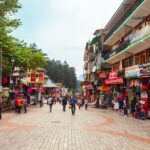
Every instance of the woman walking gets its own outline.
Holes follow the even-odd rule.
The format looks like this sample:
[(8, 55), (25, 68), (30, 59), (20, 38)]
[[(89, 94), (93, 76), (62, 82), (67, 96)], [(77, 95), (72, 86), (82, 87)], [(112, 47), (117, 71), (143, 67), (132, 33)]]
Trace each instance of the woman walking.
[(77, 104), (79, 109), (81, 108), (82, 102), (81, 98), (79, 97)]
[(88, 99), (86, 97), (85, 102), (85, 108), (87, 111), (88, 105)]

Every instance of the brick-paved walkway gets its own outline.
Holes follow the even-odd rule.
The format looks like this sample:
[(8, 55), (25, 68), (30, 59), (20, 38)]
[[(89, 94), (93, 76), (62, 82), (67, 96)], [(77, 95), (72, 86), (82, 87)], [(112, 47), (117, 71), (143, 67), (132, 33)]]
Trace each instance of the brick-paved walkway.
[(69, 107), (66, 112), (63, 112), (60, 104), (54, 105), (52, 113), (49, 112), (49, 107), (45, 104), (43, 108), (39, 108), (39, 106), (30, 106), (29, 110), (27, 114), (22, 113), (21, 115), (12, 112), (3, 114), (3, 119), (0, 123), (0, 150), (150, 150), (150, 120), (142, 121), (133, 119), (122, 116), (117, 112), (110, 110), (102, 110), (89, 108), (87, 111), (82, 108), (81, 110), (77, 110), (75, 116), (72, 116)]

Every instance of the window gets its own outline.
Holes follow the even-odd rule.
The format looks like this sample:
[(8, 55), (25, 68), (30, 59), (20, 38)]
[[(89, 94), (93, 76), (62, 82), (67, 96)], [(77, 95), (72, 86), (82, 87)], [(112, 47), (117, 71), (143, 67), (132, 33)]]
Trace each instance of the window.
[(135, 65), (138, 65), (139, 63), (139, 56), (135, 56)]
[(133, 65), (133, 57), (130, 57), (129, 60), (129, 67)]
[(150, 62), (150, 50), (149, 48), (146, 52), (146, 62)]
[(123, 68), (129, 67), (133, 65), (133, 57), (130, 57), (124, 60), (123, 61)]
[(119, 70), (120, 63), (119, 62), (113, 65), (113, 70), (116, 71), (114, 70)]
[(140, 64), (142, 64), (146, 63), (146, 57), (143, 53), (141, 56), (140, 54)]

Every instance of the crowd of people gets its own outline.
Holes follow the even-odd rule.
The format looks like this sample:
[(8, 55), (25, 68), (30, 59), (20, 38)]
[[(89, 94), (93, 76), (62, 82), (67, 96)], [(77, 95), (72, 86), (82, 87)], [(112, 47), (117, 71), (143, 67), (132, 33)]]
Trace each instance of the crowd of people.
[[(131, 113), (133, 117), (139, 119), (144, 120), (146, 117), (146, 111), (144, 107), (140, 102), (140, 98), (139, 96), (133, 97), (129, 104), (128, 95), (125, 91), (121, 90), (123, 91), (112, 90), (114, 91), (104, 92), (102, 92), (97, 99), (93, 104), (95, 107), (102, 108), (106, 108), (110, 107), (117, 111), (118, 111), (122, 112), (124, 116), (128, 116), (128, 113)], [(89, 102), (87, 97), (79, 96), (71, 96), (65, 95), (67, 96), (60, 96), (62, 97), (50, 96), (46, 97), (42, 96), (39, 102), (41, 108), (42, 107), (43, 107), (44, 100), (46, 100), (49, 107), (50, 112), (52, 112), (53, 104), (59, 103), (62, 105), (62, 109), (65, 113), (67, 104), (71, 110), (72, 115), (75, 115), (76, 108), (78, 105), (79, 110), (84, 106), (86, 111), (88, 108)], [(19, 114), (21, 114), (22, 110), (25, 113), (27, 113), (27, 107), (30, 102), (31, 97), (27, 94), (23, 93), (16, 95), (14, 99), (14, 104), (15, 112)], [(1, 115), (0, 117), (1, 119)]]
[(16, 96), (14, 102), (14, 104), (15, 112), (20, 114), (23, 107), (24, 110), (24, 113), (27, 113), (27, 111), (28, 99), (26, 94), (20, 94)]
[(85, 103), (85, 108), (87, 111), (88, 105), (88, 100), (86, 99), (84, 99), (80, 96), (76, 97), (78, 96), (67, 96), (67, 95), (65, 96), (57, 97), (53, 96), (49, 96), (45, 98), (43, 97), (41, 98), (40, 103), (40, 107), (44, 106), (43, 105), (43, 101), (46, 100), (47, 100), (47, 104), (49, 105), (50, 112), (52, 112), (53, 104), (56, 104), (57, 102), (61, 104), (62, 105), (62, 109), (65, 113), (66, 109), (67, 103), (68, 105), (71, 110), (72, 115), (75, 115), (76, 107), (77, 105), (79, 109), (84, 106)]
[(123, 114), (124, 116), (128, 116), (129, 110), (133, 117), (134, 117), (138, 119), (144, 120), (146, 116), (146, 111), (143, 105), (141, 104), (140, 99), (138, 95), (133, 97), (134, 98), (130, 100), (130, 102), (129, 104), (128, 93), (124, 91), (126, 90), (118, 91), (114, 89), (115, 90), (101, 93), (97, 100), (96, 100), (94, 104), (95, 104), (96, 107), (105, 108), (111, 107), (115, 110), (119, 110), (124, 113)]

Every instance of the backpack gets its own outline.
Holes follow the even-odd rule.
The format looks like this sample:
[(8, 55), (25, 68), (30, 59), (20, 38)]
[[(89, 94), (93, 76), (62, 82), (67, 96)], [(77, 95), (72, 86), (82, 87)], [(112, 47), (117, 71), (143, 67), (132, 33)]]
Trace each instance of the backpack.
[(48, 98), (48, 104), (52, 104), (52, 98)]

